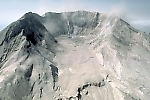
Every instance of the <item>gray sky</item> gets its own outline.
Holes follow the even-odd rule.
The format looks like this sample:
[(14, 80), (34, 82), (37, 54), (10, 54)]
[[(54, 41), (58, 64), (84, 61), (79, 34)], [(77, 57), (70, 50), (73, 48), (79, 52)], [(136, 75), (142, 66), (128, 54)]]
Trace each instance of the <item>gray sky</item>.
[(132, 25), (137, 28), (143, 31), (150, 32), (150, 0), (0, 0), (0, 13), (1, 11), (0, 20), (0, 30), (2, 29), (12, 22), (18, 19), (27, 12), (31, 11), (39, 14), (42, 15), (46, 12), (61, 12), (81, 10), (92, 11), (105, 12), (114, 13), (123, 18)]

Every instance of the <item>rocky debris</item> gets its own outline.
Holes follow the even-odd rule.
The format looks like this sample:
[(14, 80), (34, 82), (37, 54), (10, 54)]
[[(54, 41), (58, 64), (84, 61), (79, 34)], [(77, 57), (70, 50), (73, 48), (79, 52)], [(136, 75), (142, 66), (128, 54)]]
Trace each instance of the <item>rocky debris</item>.
[[(15, 22), (11, 24), (0, 33), (0, 99), (3, 100), (101, 100), (99, 99), (106, 100), (149, 100), (150, 87), (149, 86), (150, 57), (150, 40), (149, 35), (136, 30), (126, 22), (114, 16), (107, 16), (107, 15), (95, 12), (77, 11), (76, 12), (56, 13), (47, 13), (42, 17), (34, 13), (29, 12)], [(144, 86), (142, 89), (138, 88)]]
[(50, 66), (51, 68), (52, 73), (53, 81), (54, 84), (53, 89), (55, 89), (55, 85), (57, 84), (55, 84), (58, 80), (58, 68), (55, 66), (51, 64)]
[(27, 69), (26, 70), (24, 74), (25, 78), (29, 81), (30, 77), (31, 77), (33, 68), (33, 64)]

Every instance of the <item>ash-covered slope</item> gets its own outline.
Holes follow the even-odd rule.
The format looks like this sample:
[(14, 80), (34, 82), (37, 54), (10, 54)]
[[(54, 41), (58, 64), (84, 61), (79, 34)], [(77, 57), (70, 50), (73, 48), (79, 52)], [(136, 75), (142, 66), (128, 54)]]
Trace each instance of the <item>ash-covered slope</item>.
[[(0, 56), (1, 54), (0, 63), (0, 99), (5, 100), (32, 100), (30, 99), (38, 100), (41, 98), (44, 100), (46, 100), (46, 98), (52, 99), (53, 95), (53, 79), (51, 73), (51, 65), (53, 61), (54, 60), (52, 60), (55, 54), (55, 51), (53, 47), (57, 45), (56, 42), (57, 42), (44, 26), (36, 17), (40, 17), (38, 15), (31, 13), (26, 13), (22, 18), (17, 21), (13, 23), (4, 30), (1, 32), (1, 36), (5, 37), (1, 39)], [(49, 91), (47, 92), (44, 91), (48, 89)]]
[(150, 72), (149, 74), (150, 68), (150, 35), (136, 30), (123, 20), (116, 17), (95, 12), (77, 11), (78, 12), (55, 13), (49, 12), (42, 16), (29, 12), (17, 21), (11, 24), (2, 31), (0, 33), (0, 99), (5, 100), (102, 100), (149, 100), (150, 96)]

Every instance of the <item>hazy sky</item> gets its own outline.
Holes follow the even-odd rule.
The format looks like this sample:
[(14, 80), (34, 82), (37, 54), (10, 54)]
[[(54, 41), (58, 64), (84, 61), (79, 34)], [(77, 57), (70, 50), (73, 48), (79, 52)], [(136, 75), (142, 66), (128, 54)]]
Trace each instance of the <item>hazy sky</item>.
[(150, 32), (150, 0), (0, 0), (0, 14), (1, 12), (0, 19), (0, 30), (12, 22), (18, 19), (27, 12), (31, 11), (39, 14), (42, 15), (46, 12), (60, 12), (69, 11), (84, 10), (89, 11), (108, 12), (112, 12), (124, 18), (125, 18), (126, 21), (138, 28), (145, 31)]

